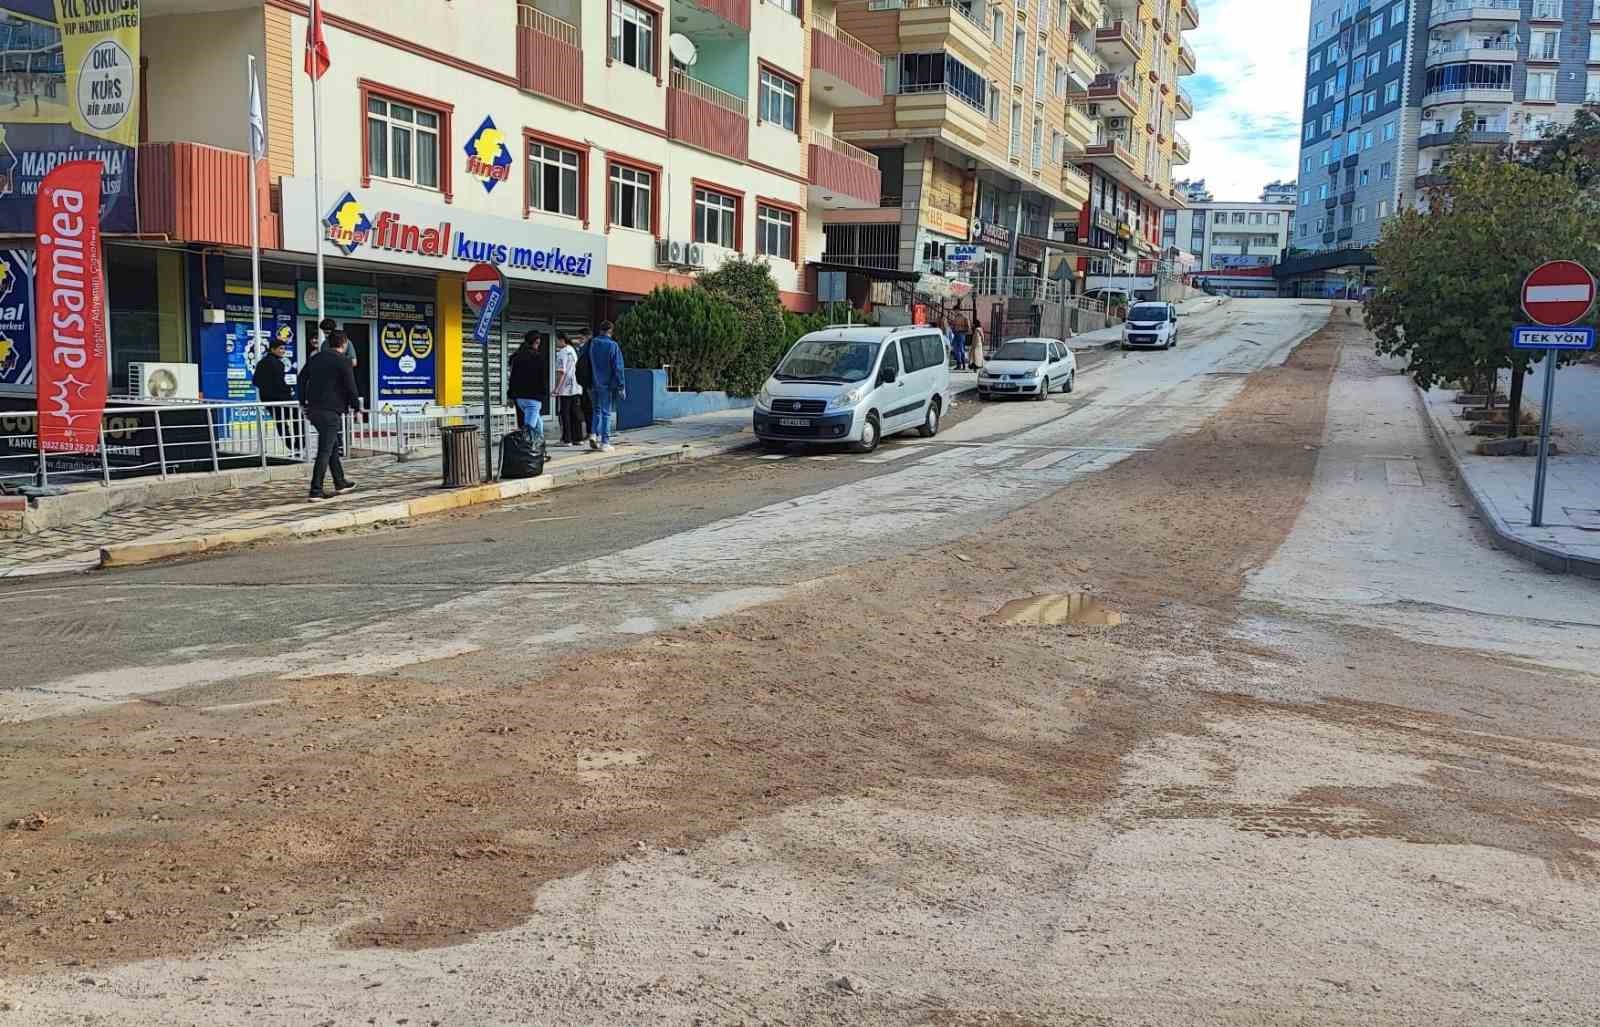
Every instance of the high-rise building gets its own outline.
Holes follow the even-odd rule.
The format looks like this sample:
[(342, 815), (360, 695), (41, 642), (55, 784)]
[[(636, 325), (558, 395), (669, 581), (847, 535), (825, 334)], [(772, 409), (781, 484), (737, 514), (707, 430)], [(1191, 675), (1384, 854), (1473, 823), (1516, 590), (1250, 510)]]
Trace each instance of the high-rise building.
[(1339, 250), (1367, 247), (1376, 241), (1383, 221), (1405, 206), (1415, 205), (1433, 183), (1459, 126), (1466, 121), (1472, 145), (1496, 148), (1540, 139), (1549, 128), (1563, 124), (1586, 102), (1600, 102), (1600, 4), (1593, 0), (1313, 0), (1308, 41), (1295, 247), (1308, 250)]
[(1270, 183), (1264, 187), (1260, 196), (1260, 201), (1264, 203), (1286, 203), (1293, 205), (1297, 203), (1298, 187), (1296, 182), (1292, 180), (1278, 181)]

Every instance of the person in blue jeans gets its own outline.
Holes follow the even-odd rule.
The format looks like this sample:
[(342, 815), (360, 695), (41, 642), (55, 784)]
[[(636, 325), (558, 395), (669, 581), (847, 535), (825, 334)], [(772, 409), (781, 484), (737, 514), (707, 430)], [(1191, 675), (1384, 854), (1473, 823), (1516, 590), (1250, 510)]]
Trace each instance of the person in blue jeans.
[(620, 347), (611, 334), (614, 326), (608, 320), (601, 323), (597, 332), (588, 345), (588, 354), (593, 376), (593, 412), (590, 441), (591, 450), (611, 451), (611, 416), (616, 402), (625, 396), (624, 360)]
[(543, 335), (536, 331), (528, 331), (518, 350), (510, 357), (507, 395), (517, 409), (519, 427), (535, 436), (543, 436), (542, 410), (546, 406), (549, 389), (549, 371), (546, 358), (542, 351)]

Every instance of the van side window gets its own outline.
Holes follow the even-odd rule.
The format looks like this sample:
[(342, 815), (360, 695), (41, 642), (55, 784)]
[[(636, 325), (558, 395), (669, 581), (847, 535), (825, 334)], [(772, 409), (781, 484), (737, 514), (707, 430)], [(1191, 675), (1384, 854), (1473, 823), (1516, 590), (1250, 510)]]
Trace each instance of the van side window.
[(887, 371), (893, 371), (898, 377), (899, 371), (899, 364), (897, 343), (891, 339), (885, 346), (880, 368), (880, 376)]

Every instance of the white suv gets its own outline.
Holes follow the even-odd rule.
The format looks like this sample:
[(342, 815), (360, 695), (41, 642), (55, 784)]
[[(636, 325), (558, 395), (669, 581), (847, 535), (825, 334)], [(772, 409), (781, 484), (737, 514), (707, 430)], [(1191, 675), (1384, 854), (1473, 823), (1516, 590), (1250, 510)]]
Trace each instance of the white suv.
[(1178, 336), (1178, 316), (1174, 304), (1162, 302), (1140, 302), (1131, 307), (1123, 327), (1122, 348), (1145, 347), (1169, 349), (1176, 345)]

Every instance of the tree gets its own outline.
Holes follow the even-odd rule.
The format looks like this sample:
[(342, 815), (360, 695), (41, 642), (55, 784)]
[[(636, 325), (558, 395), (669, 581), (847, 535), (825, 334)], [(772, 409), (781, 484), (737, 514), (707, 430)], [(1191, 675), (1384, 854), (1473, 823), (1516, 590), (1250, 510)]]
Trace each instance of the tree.
[(1547, 135), (1537, 143), (1520, 151), (1519, 158), (1534, 170), (1567, 178), (1582, 190), (1600, 186), (1600, 105), (1590, 105), (1579, 109), (1571, 123)]
[(1377, 335), (1377, 352), (1405, 357), (1408, 372), (1423, 389), (1448, 381), (1510, 369), (1512, 376), (1508, 436), (1519, 433), (1523, 378), (1540, 354), (1510, 348), (1511, 328), (1526, 320), (1521, 310), (1521, 284), (1531, 269), (1550, 259), (1575, 259), (1593, 267), (1600, 252), (1600, 211), (1592, 195), (1586, 196), (1571, 179), (1487, 154), (1469, 152), (1465, 146), (1455, 149), (1444, 170), (1445, 184), (1428, 192), (1428, 212), (1405, 211), (1385, 224), (1375, 255), (1382, 272), (1376, 294), (1367, 306), (1367, 325)]
[(739, 357), (743, 336), (736, 312), (727, 300), (702, 288), (675, 288), (658, 287), (620, 318), (617, 328), (619, 338), (625, 340), (630, 364), (644, 368), (670, 367), (674, 385), (694, 391), (719, 390), (730, 368)]
[(725, 300), (732, 309), (741, 336), (737, 356), (728, 364), (718, 386), (736, 396), (750, 396), (759, 391), (792, 339), (785, 340), (784, 311), (777, 285), (765, 260), (746, 260), (742, 256), (727, 260), (716, 270), (704, 273), (698, 279), (698, 287)]

